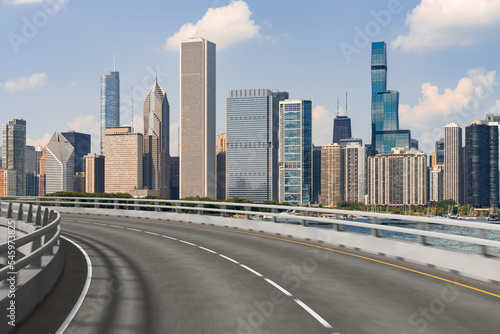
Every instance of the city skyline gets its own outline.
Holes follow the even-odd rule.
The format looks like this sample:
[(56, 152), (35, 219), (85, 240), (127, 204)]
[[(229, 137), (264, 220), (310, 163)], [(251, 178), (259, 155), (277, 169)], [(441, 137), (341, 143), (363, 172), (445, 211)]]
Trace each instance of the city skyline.
[[(370, 107), (369, 74), (366, 69), (370, 61), (370, 41), (385, 40), (389, 45), (391, 87), (397, 88), (400, 93), (400, 126), (411, 129), (413, 138), (419, 139), (422, 150), (429, 154), (433, 149), (434, 141), (443, 136), (442, 126), (454, 121), (464, 126), (490, 112), (499, 113), (497, 85), (495, 53), (497, 36), (485, 36), (472, 27), (461, 43), (455, 37), (438, 47), (434, 41), (412, 45), (409, 40), (418, 41), (417, 24), (404, 24), (407, 13), (415, 22), (424, 20), (419, 13), (433, 5), (426, 1), (411, 4), (396, 2), (365, 3), (361, 6), (350, 4), (315, 4), (303, 10), (324, 17), (333, 15), (344, 29), (338, 30), (333, 23), (316, 23), (307, 18), (296, 27), (289, 26), (281, 17), (299, 10), (294, 3), (283, 6), (279, 1), (264, 7), (256, 3), (239, 1), (227, 3), (217, 2), (194, 6), (194, 2), (155, 4), (169, 7), (179, 15), (159, 29), (142, 41), (138, 36), (152, 24), (143, 20), (146, 13), (138, 9), (138, 19), (144, 26), (133, 25), (136, 30), (126, 37), (134, 43), (124, 43), (119, 28), (125, 35), (129, 30), (119, 19), (111, 19), (105, 23), (91, 22), (107, 36), (93, 41), (81, 34), (79, 49), (61, 33), (68, 24), (78, 22), (90, 8), (72, 1), (64, 1), (64, 6), (24, 44), (7, 43), (1, 47), (9, 65), (0, 78), (0, 109), (6, 119), (23, 118), (42, 127), (28, 128), (28, 145), (46, 144), (53, 131), (70, 129), (94, 135), (99, 121), (99, 94), (96, 83), (99, 76), (113, 68), (113, 51), (117, 52), (117, 62), (122, 87), (136, 86), (135, 106), (138, 111), (156, 72), (168, 95), (178, 97), (178, 54), (176, 48), (179, 38), (186, 37), (186, 32), (196, 26), (199, 34), (222, 46), (218, 51), (217, 133), (224, 133), (225, 91), (264, 86), (286, 90), (296, 98), (310, 98), (314, 100), (313, 124), (315, 128), (313, 141), (316, 146), (330, 142), (335, 106), (330, 93), (342, 93), (347, 83), (350, 96), (350, 115), (353, 126), (353, 137), (360, 137), (368, 144), (370, 124), (366, 117)], [(23, 17), (30, 21), (35, 13), (45, 10), (37, 4), (14, 5), (4, 1), (0, 15), (6, 32), (23, 37)], [(239, 36), (218, 34), (205, 27), (214, 13), (241, 14), (241, 27), (250, 33)], [(171, 150), (176, 156), (179, 98), (172, 99)], [(326, 38), (329, 42), (320, 44), (314, 53), (298, 52), (292, 56), (288, 51), (309, 39), (313, 41)], [(130, 96), (128, 89), (121, 94), (121, 126), (130, 122)], [(55, 51), (46, 46), (61, 38), (58, 48), (62, 50), (62, 57), (49, 57)], [(364, 41), (360, 31), (376, 25), (378, 32)], [(278, 6), (283, 13), (280, 17), (269, 17), (269, 7)], [(292, 80), (294, 75), (313, 75), (315, 80)], [(278, 65), (278, 58), (286, 68), (293, 65), (297, 72), (289, 73)], [(82, 58), (92, 48), (99, 48), (99, 55)], [(124, 16), (137, 9), (129, 4), (124, 4)], [(22, 92), (28, 92), (34, 98), (18, 101)], [(447, 15), (436, 9), (433, 18), (442, 18)], [(470, 27), (470, 23), (458, 21), (456, 25), (463, 28)], [(103, 14), (109, 13), (112, 5), (104, 4)], [(131, 52), (130, 46), (146, 53)], [(449, 3), (455, 14), (460, 9)], [(479, 12), (477, 17), (484, 17), (486, 12)], [(473, 44), (474, 36), (481, 36)], [(325, 33), (325, 28), (336, 33)], [(462, 5), (464, 11), (472, 9)], [(441, 29), (432, 25), (429, 29)], [(390, 14), (381, 18), (381, 13)], [(78, 62), (85, 65), (75, 67)]]

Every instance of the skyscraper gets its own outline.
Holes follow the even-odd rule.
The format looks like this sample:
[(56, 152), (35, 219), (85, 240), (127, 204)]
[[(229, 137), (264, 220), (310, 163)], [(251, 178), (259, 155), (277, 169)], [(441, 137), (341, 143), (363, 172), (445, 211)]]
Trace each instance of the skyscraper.
[(139, 133), (133, 133), (131, 127), (127, 126), (121, 127), (114, 127), (106, 129), (105, 144), (107, 154), (105, 158), (105, 193), (126, 193), (135, 189), (143, 189), (143, 135)]
[(313, 178), (312, 203), (314, 203), (318, 204), (319, 202), (319, 197), (321, 193), (321, 153), (322, 147), (320, 146), (314, 146), (313, 144)]
[(85, 157), (85, 165), (86, 163), (85, 172), (85, 189), (87, 193), (104, 193), (105, 189), (105, 157), (94, 154), (90, 154)]
[(46, 158), (45, 167), (46, 171), (45, 190), (46, 194), (48, 194), (60, 191), (74, 191), (74, 178), (75, 174), (74, 167), (74, 148), (64, 136), (60, 132), (55, 132), (46, 147)]
[(227, 164), (226, 194), (228, 199), (236, 197), (244, 198), (258, 203), (270, 200), (278, 200), (278, 164), (279, 146), (278, 142), (279, 116), (279, 102), (289, 95), (285, 92), (274, 92), (268, 89), (248, 89), (244, 90), (231, 90), (226, 101), (227, 154), (226, 154)]
[(100, 150), (101, 155), (105, 155), (105, 136), (106, 128), (111, 127), (116, 127), (120, 125), (120, 85), (119, 72), (116, 71), (116, 64), (114, 70), (108, 75), (102, 75), (100, 82)]
[(16, 186), (16, 177), (17, 171), (12, 169), (0, 169), (0, 196), (16, 196), (17, 187)]
[(399, 92), (395, 91), (387, 90), (387, 54), (385, 41), (372, 43), (371, 68), (372, 98), (371, 112), (372, 124), (372, 141), (371, 145), (373, 154), (384, 154), (391, 153), (392, 148), (402, 148), (406, 150), (410, 148), (411, 135), (409, 130), (399, 130)]
[(350, 143), (345, 146), (344, 167), (344, 174), (345, 172), (344, 181), (345, 181), (344, 200), (354, 202), (364, 202), (366, 193), (366, 182), (367, 172), (366, 168), (367, 148), (358, 143)]
[(319, 197), (319, 203), (331, 207), (335, 206), (339, 202), (344, 200), (345, 189), (344, 187), (345, 183), (344, 176), (344, 160), (345, 148), (336, 143), (333, 143), (322, 146), (321, 153), (321, 193)]
[(279, 202), (288, 202), (294, 205), (306, 205), (310, 203), (312, 199), (312, 160), (313, 156), (312, 151), (312, 100), (286, 100), (280, 102), (279, 107), (280, 112), (279, 117), (280, 122), (279, 133)]
[(475, 207), (488, 207), (493, 206), (498, 207), (499, 197), (499, 179), (498, 164), (499, 160), (498, 153), (499, 148), (498, 131), (498, 127), (484, 124), (479, 121), (473, 123), (465, 128), (465, 204)]
[(143, 109), (144, 113), (143, 152), (144, 156), (143, 177), (143, 186), (153, 190), (159, 190), (162, 197), (168, 198), (170, 195), (170, 184), (168, 162), (169, 156), (169, 104), (166, 93), (159, 83), (156, 81), (147, 94)]
[(463, 171), (462, 167), (463, 163), (462, 146), (462, 129), (456, 123), (452, 123), (445, 126), (444, 151), (444, 199), (453, 199), (458, 204), (463, 204)]
[(64, 132), (60, 133), (69, 141), (69, 143), (73, 146), (75, 151), (74, 158), (74, 163), (75, 173), (82, 172), (84, 171), (83, 160), (84, 156), (90, 153), (91, 149), (91, 135), (77, 132), (73, 131), (67, 131), (69, 132)]
[(26, 120), (12, 119), (8, 124), (4, 124), (2, 130), (2, 137), (3, 141), (2, 148), (2, 169), (11, 169), (16, 170), (16, 196), (24, 196), (26, 189), (25, 180), (26, 176), (25, 172), (26, 136)]
[(217, 174), (216, 176), (217, 198), (219, 200), (226, 200), (226, 162), (227, 140), (227, 133), (224, 133), (217, 136), (216, 157), (216, 170)]
[(180, 48), (180, 198), (191, 196), (201, 196), (216, 198), (216, 169), (215, 155), (216, 133), (216, 47), (214, 43), (199, 38), (181, 42)]

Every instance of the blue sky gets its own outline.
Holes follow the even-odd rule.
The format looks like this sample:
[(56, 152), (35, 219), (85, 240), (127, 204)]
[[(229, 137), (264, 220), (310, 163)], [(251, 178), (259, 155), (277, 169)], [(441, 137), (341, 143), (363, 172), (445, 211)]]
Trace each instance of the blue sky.
[(349, 115), (352, 119), (354, 136), (370, 143), (370, 42), (385, 40), (388, 44), (388, 88), (400, 91), (400, 127), (412, 129), (412, 137), (419, 139), (423, 150), (430, 154), (434, 142), (442, 134), (444, 125), (454, 121), (464, 126), (490, 112), (500, 114), (500, 94), (498, 84), (500, 25), (500, 0), (425, 0), (343, 1), (339, 0), (311, 1), (202, 1), (198, 0), (170, 1), (148, 0), (138, 1), (50, 0), (0, 0), (0, 23), (2, 34), (0, 45), (0, 124), (17, 117), (28, 121), (28, 144), (45, 144), (53, 132), (73, 129), (92, 134), (97, 145), (99, 114), (99, 77), (113, 69), (113, 52), (117, 54), (117, 66), (121, 79), (121, 124), (130, 124), (130, 88), (134, 85), (134, 125), (141, 132), (142, 106), (146, 92), (154, 82), (153, 73), (158, 72), (159, 81), (167, 93), (171, 109), (171, 145), (173, 154), (177, 153), (177, 127), (179, 116), (179, 68), (178, 41), (196, 34), (217, 43), (217, 133), (225, 133), (225, 99), (230, 89), (267, 88), (289, 91), (292, 98), (311, 98), (315, 107), (313, 119), (315, 145), (327, 144), (331, 139), (333, 118), (336, 113), (338, 95), (344, 107), (346, 86), (349, 91)]

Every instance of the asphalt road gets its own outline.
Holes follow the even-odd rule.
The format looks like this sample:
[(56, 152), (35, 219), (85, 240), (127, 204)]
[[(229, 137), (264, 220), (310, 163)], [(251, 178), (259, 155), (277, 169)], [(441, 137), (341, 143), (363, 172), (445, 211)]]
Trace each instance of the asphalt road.
[[(65, 333), (146, 333), (206, 333), (229, 334), (270, 333), (411, 334), (415, 333), (450, 334), (470, 333), (495, 334), (500, 333), (500, 288), (496, 285), (483, 283), (424, 267), (359, 252), (276, 236), (188, 224), (124, 218), (70, 215), (62, 215), (63, 235), (77, 243), (88, 253), (92, 263), (92, 281), (84, 302)], [(81, 291), (82, 281), (62, 279), (57, 289), (69, 290), (67, 300), (73, 300)], [(59, 318), (44, 317), (44, 322), (58, 328), (62, 312), (58, 311)], [(87, 270), (82, 261), (72, 273), (84, 278)], [(61, 300), (60, 293), (57, 298), (49, 298), (44, 307), (49, 310)]]

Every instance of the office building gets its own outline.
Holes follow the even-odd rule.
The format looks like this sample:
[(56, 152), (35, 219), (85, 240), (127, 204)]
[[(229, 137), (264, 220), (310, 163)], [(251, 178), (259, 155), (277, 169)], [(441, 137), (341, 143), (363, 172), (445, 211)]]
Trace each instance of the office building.
[(353, 202), (360, 202), (364, 203), (366, 192), (366, 181), (367, 173), (366, 169), (367, 149), (358, 143), (349, 143), (344, 150), (344, 168), (343, 166), (344, 174), (344, 199), (342, 200)]
[(25, 154), (25, 173), (32, 173), (36, 172), (36, 151), (34, 146), (28, 146), (27, 144)]
[(333, 207), (339, 202), (344, 200), (345, 185), (344, 176), (344, 159), (345, 149), (337, 143), (333, 143), (322, 146), (321, 151), (321, 193), (319, 197), (319, 203), (328, 207)]
[(351, 120), (348, 116), (339, 114), (334, 118), (333, 142), (334, 143), (340, 144), (340, 141), (344, 139), (349, 139), (352, 137), (351, 126)]
[(168, 198), (170, 194), (170, 185), (168, 161), (170, 155), (169, 148), (170, 138), (169, 123), (169, 104), (166, 92), (156, 80), (148, 93), (145, 100), (143, 110), (144, 127), (143, 138), (143, 152), (144, 156), (143, 169), (143, 184), (144, 188), (159, 191), (162, 197)]
[(412, 148), (416, 150), (419, 150), (419, 141), (417, 139), (413, 139), (413, 137), (410, 142), (410, 148)]
[(429, 169), (429, 201), (438, 202), (444, 200), (444, 165), (435, 165)]
[(139, 133), (133, 133), (131, 127), (127, 126), (121, 127), (112, 127), (106, 129), (105, 144), (106, 151), (105, 170), (105, 193), (127, 193), (135, 189), (143, 189), (143, 135)]
[(313, 145), (313, 180), (312, 203), (319, 204), (319, 197), (321, 193), (321, 152), (322, 146), (317, 146)]
[(94, 154), (89, 154), (84, 157), (85, 165), (85, 191), (88, 193), (105, 193), (105, 158), (106, 157)]
[(75, 192), (84, 193), (86, 192), (86, 180), (85, 172), (76, 172), (74, 178), (74, 190)]
[(279, 202), (286, 202), (296, 205), (307, 205), (311, 202), (312, 190), (312, 160), (313, 156), (312, 151), (312, 100), (284, 100), (279, 103), (279, 118), (280, 122), (279, 131)]
[(224, 133), (217, 136), (216, 157), (216, 184), (217, 200), (226, 200), (226, 157), (227, 139), (227, 135), (228, 134)]
[(74, 148), (64, 136), (60, 132), (55, 132), (46, 147), (45, 174), (45, 193), (49, 194), (60, 191), (74, 191), (74, 178), (75, 174), (74, 167)]
[(272, 200), (278, 200), (279, 188), (278, 164), (279, 146), (278, 138), (279, 132), (279, 104), (282, 99), (288, 97), (288, 93), (273, 91), (266, 89), (247, 89), (243, 90), (231, 90), (226, 101), (226, 121), (227, 136), (226, 169), (226, 195), (228, 199), (236, 197), (247, 199), (257, 203)]
[(444, 146), (445, 148), (444, 142), (444, 138), (440, 138), (436, 143), (435, 151), (436, 155), (435, 165), (444, 165), (445, 156), (444, 151)]
[(355, 144), (361, 146), (363, 145), (362, 139), (358, 138), (349, 138), (347, 139), (341, 139), (339, 142), (340, 145), (345, 147), (349, 145)]
[(405, 151), (403, 148), (394, 148), (391, 154), (381, 154), (374, 156), (368, 157), (367, 163), (368, 167), (368, 204), (397, 206), (410, 205), (427, 205), (427, 157), (423, 152), (413, 149)]
[(371, 111), (372, 127), (372, 141), (371, 146), (372, 154), (387, 154), (391, 153), (392, 148), (402, 148), (406, 150), (410, 149), (411, 135), (409, 130), (399, 130), (399, 92), (390, 90), (387, 90), (387, 54), (385, 42), (376, 42), (372, 44), (371, 69), (372, 99)]
[(73, 146), (75, 151), (74, 158), (75, 173), (83, 172), (85, 167), (83, 164), (83, 157), (90, 153), (91, 149), (91, 135), (77, 132), (73, 131), (67, 131), (69, 132), (64, 132), (60, 133), (69, 141), (69, 143)]
[(445, 126), (444, 151), (444, 199), (453, 199), (456, 203), (460, 205), (464, 203), (463, 196), (463, 161), (462, 138), (462, 129), (456, 123), (452, 123)]
[(483, 207), (498, 207), (499, 197), (499, 173), (498, 169), (499, 157), (499, 141), (498, 126), (490, 126), (480, 121), (476, 121), (465, 128), (465, 204), (478, 208)]
[(179, 157), (174, 156), (169, 158), (169, 164), (170, 186), (170, 195), (169, 199), (176, 200), (180, 199), (179, 198)]
[(16, 196), (17, 189), (16, 185), (17, 179), (16, 177), (17, 171), (13, 169), (0, 169), (0, 196)]
[(100, 152), (101, 155), (105, 155), (105, 138), (106, 128), (111, 127), (116, 127), (120, 125), (120, 85), (119, 72), (116, 71), (116, 65), (114, 69), (109, 75), (102, 75), (100, 79)]
[(16, 170), (16, 196), (24, 196), (26, 188), (25, 181), (25, 175), (26, 133), (26, 120), (14, 119), (3, 125), (2, 130), (2, 169), (11, 169)]
[(216, 47), (214, 43), (198, 38), (182, 42), (180, 48), (180, 197), (198, 196), (216, 198), (216, 161), (215, 149), (216, 139)]

